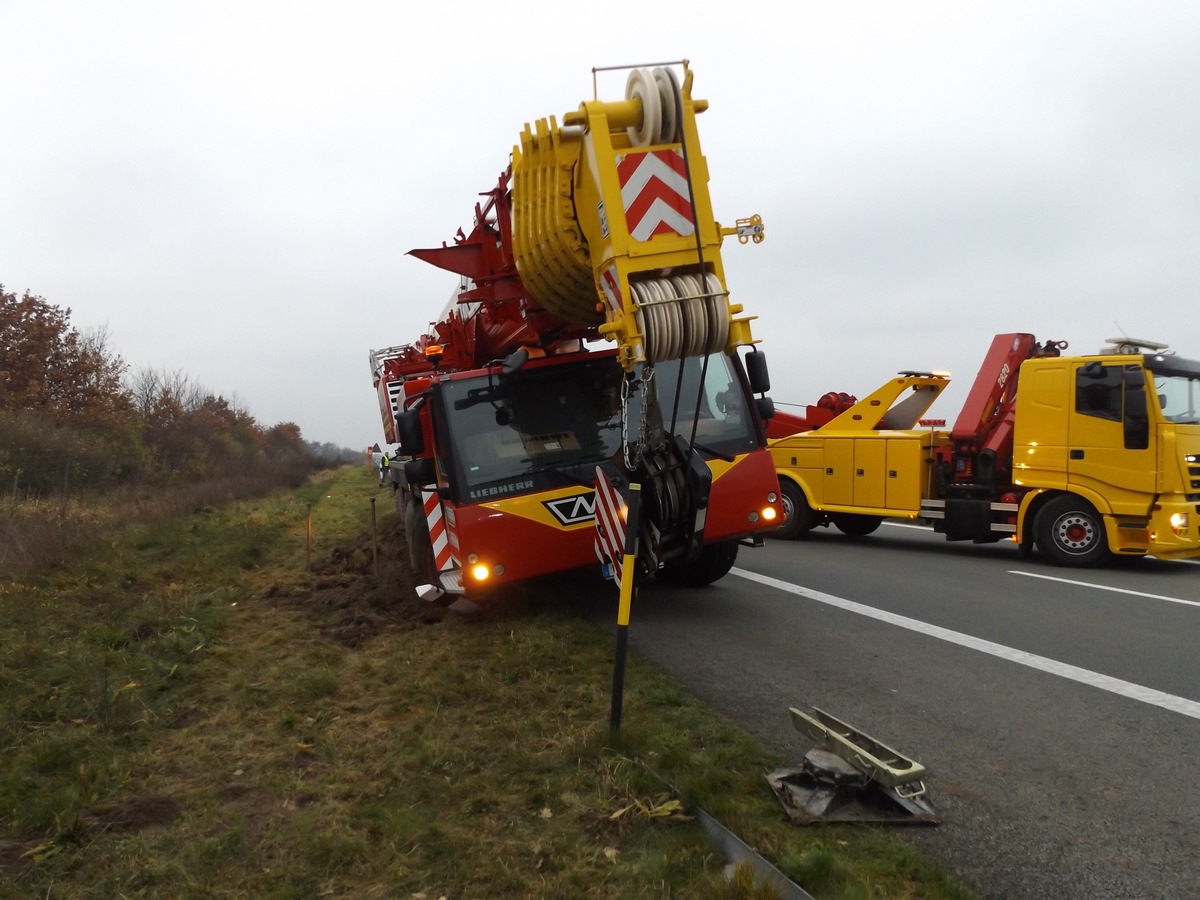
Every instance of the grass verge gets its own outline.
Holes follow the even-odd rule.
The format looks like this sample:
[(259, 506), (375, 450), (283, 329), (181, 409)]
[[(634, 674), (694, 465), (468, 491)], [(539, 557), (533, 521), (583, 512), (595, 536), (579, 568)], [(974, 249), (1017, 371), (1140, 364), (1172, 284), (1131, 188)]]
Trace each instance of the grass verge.
[[(0, 774), (0, 883), (17, 896), (62, 897), (169, 896), (338, 897), (620, 897), (755, 898), (773, 895), (745, 872), (728, 873), (685, 808), (674, 805), (647, 768), (668, 779), (819, 898), (966, 898), (968, 893), (885, 831), (861, 826), (802, 828), (787, 824), (762, 776), (782, 761), (705, 707), (642, 659), (630, 660), (622, 733), (608, 732), (612, 636), (551, 602), (512, 601), (468, 618), (418, 604), (403, 564), (402, 539), (387, 498), (361, 468), (318, 475), (295, 491), (205, 510), (187, 518), (124, 531), (102, 552), (29, 580), (0, 583), (0, 732), (6, 764)], [(377, 542), (366, 537), (376, 496)], [(305, 537), (311, 510), (313, 541), (310, 571)]]

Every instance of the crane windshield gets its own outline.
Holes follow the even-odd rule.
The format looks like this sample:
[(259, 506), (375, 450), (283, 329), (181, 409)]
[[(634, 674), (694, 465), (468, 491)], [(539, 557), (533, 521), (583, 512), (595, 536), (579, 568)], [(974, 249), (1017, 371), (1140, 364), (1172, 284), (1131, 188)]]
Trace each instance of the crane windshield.
[[(445, 434), (440, 446), (453, 449), (442, 462), (458, 471), (459, 501), (480, 502), (573, 484), (592, 486), (596, 463), (621, 458), (623, 441), (636, 442), (640, 429), (640, 391), (631, 392), (627, 422), (622, 423), (622, 382), (625, 374), (610, 354), (595, 354), (547, 365), (531, 364), (512, 374), (457, 378), (442, 384)], [(755, 410), (735, 363), (727, 355), (715, 354), (704, 368), (701, 357), (683, 361), (683, 378), (674, 431), (690, 438), (695, 415), (695, 444), (702, 454), (731, 457), (758, 448), (758, 431), (750, 417)], [(679, 361), (657, 364), (654, 379), (665, 428), (670, 428), (680, 365)]]

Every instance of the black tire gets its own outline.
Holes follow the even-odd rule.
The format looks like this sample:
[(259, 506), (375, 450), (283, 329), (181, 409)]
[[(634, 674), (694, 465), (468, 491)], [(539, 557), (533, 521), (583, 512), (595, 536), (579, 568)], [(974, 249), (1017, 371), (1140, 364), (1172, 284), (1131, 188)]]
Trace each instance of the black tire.
[(710, 543), (703, 548), (700, 558), (690, 563), (671, 564), (658, 570), (657, 578), (667, 583), (688, 587), (701, 587), (717, 581), (729, 572), (736, 560), (739, 546), (736, 540)]
[(438, 584), (437, 572), (428, 527), (422, 506), (415, 497), (410, 497), (406, 505), (404, 522), (406, 543), (408, 548), (408, 559), (413, 578), (419, 583)]
[(1095, 567), (1107, 564), (1111, 559), (1103, 520), (1093, 506), (1084, 499), (1071, 495), (1062, 495), (1051, 499), (1039, 511), (1035, 524), (1036, 545), (1055, 565), (1067, 567)]
[(859, 514), (843, 514), (831, 514), (830, 518), (835, 527), (844, 534), (851, 537), (864, 537), (871, 534), (879, 528), (883, 517)]
[(808, 502), (802, 489), (793, 482), (781, 479), (780, 484), (783, 510), (783, 523), (772, 533), (775, 537), (787, 540), (800, 539), (817, 525), (817, 515)]

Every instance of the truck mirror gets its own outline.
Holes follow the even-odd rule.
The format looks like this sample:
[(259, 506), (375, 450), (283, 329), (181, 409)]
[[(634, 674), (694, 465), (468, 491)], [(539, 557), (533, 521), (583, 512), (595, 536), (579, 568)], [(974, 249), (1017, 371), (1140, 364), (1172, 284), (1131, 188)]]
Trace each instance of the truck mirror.
[(1081, 373), (1084, 377), (1097, 380), (1105, 378), (1105, 368), (1103, 364), (1097, 361), (1093, 361), (1086, 364), (1082, 367)]
[(1145, 384), (1145, 376), (1143, 370), (1138, 366), (1128, 366), (1124, 372), (1124, 382), (1127, 387), (1134, 388), (1142, 388)]
[(404, 465), (405, 480), (410, 484), (417, 486), (425, 486), (436, 482), (436, 471), (433, 459), (428, 457), (422, 457), (406, 461)]
[(769, 397), (759, 397), (755, 399), (755, 405), (759, 416), (764, 422), (769, 420), (775, 416), (775, 409), (773, 399)]
[(424, 441), (418, 411), (414, 409), (399, 413), (396, 418), (396, 428), (403, 454), (410, 456), (416, 456), (424, 452)]
[(764, 352), (754, 350), (746, 355), (745, 360), (747, 373), (752, 393), (761, 394), (770, 390), (770, 380)]

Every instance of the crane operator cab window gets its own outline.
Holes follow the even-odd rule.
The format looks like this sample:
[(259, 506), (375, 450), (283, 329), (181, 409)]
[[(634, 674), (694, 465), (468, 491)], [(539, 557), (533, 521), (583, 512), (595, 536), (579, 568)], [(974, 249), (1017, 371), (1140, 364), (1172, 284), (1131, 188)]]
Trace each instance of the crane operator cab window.
[(1144, 370), (1138, 365), (1107, 365), (1094, 361), (1079, 367), (1076, 373), (1075, 409), (1081, 415), (1123, 423), (1123, 442), (1125, 449), (1146, 449), (1149, 444), (1149, 424)]
[[(643, 388), (630, 392), (627, 407), (622, 402), (624, 372), (609, 354), (566, 364), (530, 365), (505, 376), (483, 375), (454, 379), (444, 385), (445, 434), (440, 446), (449, 453), (441, 462), (458, 473), (451, 481), (460, 501), (485, 501), (573, 484), (592, 485), (596, 464), (621, 457), (623, 439), (635, 443), (641, 431), (641, 403)], [(652, 379), (664, 427), (689, 438), (695, 428), (694, 444), (704, 458), (731, 458), (759, 447), (759, 438), (748, 395), (736, 364), (724, 354), (712, 354), (705, 366), (702, 357), (685, 359), (681, 383), (679, 361), (658, 363)]]

